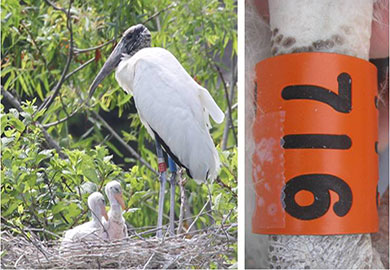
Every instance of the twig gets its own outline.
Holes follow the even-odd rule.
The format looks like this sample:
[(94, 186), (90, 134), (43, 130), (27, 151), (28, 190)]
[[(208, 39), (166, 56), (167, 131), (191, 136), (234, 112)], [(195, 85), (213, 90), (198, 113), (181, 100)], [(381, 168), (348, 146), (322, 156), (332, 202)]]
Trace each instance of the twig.
[(77, 48), (74, 49), (74, 53), (77, 54), (85, 53), (87, 52), (96, 50), (104, 47), (116, 41), (117, 38), (114, 38), (100, 45), (96, 45), (98, 46), (83, 49)]
[(82, 107), (83, 106), (79, 106), (78, 108), (66, 117), (65, 117), (54, 122), (42, 125), (44, 128), (48, 128), (59, 124), (64, 122), (68, 120), (76, 114), (77, 114)]
[(45, 0), (45, 2), (49, 5), (53, 7), (53, 9), (61, 11), (65, 13), (66, 13), (66, 10), (63, 8), (57, 7), (55, 4), (48, 0)]
[(150, 262), (154, 256), (155, 254), (154, 252), (150, 257), (146, 263), (143, 268), (144, 270), (149, 268), (147, 268), (147, 267)]
[(122, 139), (119, 135), (99, 114), (94, 111), (91, 111), (91, 112), (96, 119), (100, 121), (107, 130), (117, 139), (119, 143), (121, 143), (123, 147), (127, 150), (138, 160), (155, 174), (158, 175), (158, 172), (154, 170), (150, 164), (146, 161), (130, 146)]
[(159, 11), (152, 15), (141, 23), (144, 24), (148, 22), (154, 18), (158, 16), (163, 12), (164, 12), (169, 9), (176, 6), (176, 3), (174, 2), (172, 3), (165, 8)]
[(184, 206), (186, 199), (184, 185), (186, 181), (186, 179), (182, 174), (182, 170), (179, 170), (178, 174), (179, 176), (179, 180), (180, 196), (181, 200), (179, 217), (179, 221), (177, 229), (177, 234), (179, 234), (182, 232), (183, 228), (184, 207)]
[(206, 208), (209, 203), (210, 199), (209, 198), (202, 208), (196, 217), (186, 231), (189, 232), (198, 219), (203, 213), (203, 212)]
[(54, 140), (44, 127), (38, 122), (36, 124), (41, 130), (45, 138), (45, 139), (50, 147), (55, 149), (56, 151), (62, 159), (65, 159), (67, 156), (62, 152), (61, 148), (58, 143)]
[(66, 24), (70, 35), (70, 44), (68, 52), (68, 54), (65, 66), (62, 72), (60, 79), (52, 91), (54, 93), (44, 100), (44, 101), (38, 109), (37, 112), (44, 110), (50, 107), (50, 106), (54, 100), (54, 99), (59, 93), (62, 85), (65, 80), (65, 77), (68, 72), (69, 67), (72, 59), (73, 53), (73, 34), (71, 16), (70, 11), (73, 0), (70, 0), (68, 9), (66, 12), (64, 9), (60, 8), (55, 8), (54, 4), (47, 0), (45, 0), (45, 1), (56, 9), (62, 11), (66, 14), (67, 18)]
[[(230, 125), (234, 127), (234, 123), (232, 121), (231, 112), (233, 108), (229, 107), (225, 113), (226, 119), (227, 117), (227, 122), (224, 128), (222, 143), (222, 147), (221, 147), (223, 151), (227, 149), (227, 140), (228, 142), (229, 129)], [(237, 68), (235, 59), (233, 59), (232, 64), (232, 80), (230, 86), (230, 92), (229, 99), (231, 103), (234, 99), (235, 87), (237, 80)], [(231, 108), (230, 110), (228, 109)]]
[(43, 232), (51, 235), (54, 236), (59, 239), (62, 237), (57, 234), (47, 230), (43, 228), (25, 228), (26, 231), (32, 231), (39, 232)]
[(233, 121), (231, 107), (231, 102), (229, 98), (229, 95), (226, 82), (223, 75), (221, 70), (219, 66), (214, 63), (214, 66), (215, 68), (218, 73), (223, 85), (225, 94), (225, 98), (227, 102), (228, 115), (229, 117), (230, 127), (232, 130), (233, 135), (235, 142), (236, 145), (237, 143), (237, 137), (234, 125), (233, 126)]
[(232, 195), (236, 198), (238, 197), (236, 192), (233, 191), (232, 188), (223, 182), (222, 181), (218, 176), (215, 180), (220, 186), (229, 190)]
[(65, 80), (69, 79), (69, 78), (77, 72), (81, 70), (87, 66), (88, 64), (92, 63), (95, 59), (95, 57), (94, 57), (90, 59), (72, 71), (65, 76)]
[(48, 62), (47, 64), (46, 58), (42, 52), (41, 48), (38, 45), (34, 37), (27, 27), (24, 25), (23, 21), (20, 21), (22, 27), (23, 27), (30, 37), (32, 41), (32, 42), (37, 49), (39, 53), (40, 57), (40, 60), (41, 58), (43, 62), (50, 75), (51, 75), (50, 70), (48, 67)]
[(15, 269), (17, 269), (17, 266), (22, 258), (25, 256), (25, 253), (22, 253), (22, 254), (17, 260), (14, 265)]

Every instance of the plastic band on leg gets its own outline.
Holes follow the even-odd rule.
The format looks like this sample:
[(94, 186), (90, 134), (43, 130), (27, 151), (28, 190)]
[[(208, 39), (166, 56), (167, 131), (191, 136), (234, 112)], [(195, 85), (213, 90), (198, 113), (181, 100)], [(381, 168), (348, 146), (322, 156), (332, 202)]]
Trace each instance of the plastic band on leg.
[(253, 232), (264, 234), (344, 234), (377, 232), (378, 226), (377, 202), (378, 158), (376, 148), (378, 132), (377, 87), (377, 75), (375, 66), (364, 60), (348, 56), (329, 53), (315, 53), (311, 52), (277, 56), (258, 63), (256, 67), (256, 118), (253, 129), (255, 144), (255, 151), (253, 155), (253, 179), (256, 191), (256, 208), (253, 218)]

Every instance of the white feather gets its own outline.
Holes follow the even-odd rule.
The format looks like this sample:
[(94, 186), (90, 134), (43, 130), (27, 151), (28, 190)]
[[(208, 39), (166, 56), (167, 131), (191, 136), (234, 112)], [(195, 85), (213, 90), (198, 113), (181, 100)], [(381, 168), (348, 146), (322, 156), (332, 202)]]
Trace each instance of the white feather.
[(189, 169), (192, 176), (195, 180), (201, 181), (206, 180), (207, 175), (212, 179), (216, 177), (220, 164), (218, 155), (208, 130), (207, 124), (208, 112), (218, 124), (222, 122), (224, 115), (206, 89), (197, 84), (170, 52), (161, 48), (144, 48), (131, 57), (125, 57), (120, 63), (116, 72), (116, 78), (120, 86), (130, 94), (134, 95), (135, 103), (142, 122), (146, 127), (151, 136), (154, 137), (152, 129), (160, 136), (180, 162)]

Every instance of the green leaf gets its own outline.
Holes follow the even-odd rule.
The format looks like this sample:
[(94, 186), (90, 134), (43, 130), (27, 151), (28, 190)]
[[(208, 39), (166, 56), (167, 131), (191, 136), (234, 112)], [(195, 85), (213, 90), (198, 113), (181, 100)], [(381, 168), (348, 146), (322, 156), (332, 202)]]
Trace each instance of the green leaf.
[(87, 178), (92, 182), (97, 182), (98, 180), (99, 179), (95, 169), (94, 168), (86, 167), (82, 167), (82, 171), (83, 175)]
[(23, 132), (25, 128), (25, 126), (23, 122), (16, 118), (11, 118), (10, 121), (9, 121), (12, 126), (14, 126), (14, 128), (20, 132)]

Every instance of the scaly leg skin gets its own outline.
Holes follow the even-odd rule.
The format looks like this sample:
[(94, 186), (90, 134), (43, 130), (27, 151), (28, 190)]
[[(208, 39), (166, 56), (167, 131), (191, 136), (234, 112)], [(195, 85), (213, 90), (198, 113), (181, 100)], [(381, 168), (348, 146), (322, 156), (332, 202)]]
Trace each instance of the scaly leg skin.
[(156, 147), (156, 151), (158, 160), (160, 175), (159, 179), (160, 181), (160, 187), (159, 198), (158, 211), (157, 230), (156, 234), (157, 238), (162, 238), (162, 227), (163, 215), (164, 199), (165, 195), (166, 175), (166, 170), (162, 171), (160, 169), (160, 165), (164, 167), (165, 167), (165, 163), (164, 159), (163, 152), (161, 145), (159, 144), (157, 140), (155, 141)]
[[(271, 46), (271, 51), (273, 55), (287, 54), (291, 53), (313, 51), (331, 52), (359, 57), (367, 60), (369, 55), (373, 0), (325, 0), (321, 1), (305, 0), (269, 0), (270, 24), (272, 33)], [(379, 256), (372, 247), (370, 234), (356, 234), (354, 235), (319, 236), (307, 236), (273, 235), (269, 236), (269, 256), (271, 268), (328, 268), (332, 269), (345, 268), (357, 268), (361, 269), (372, 268), (383, 268)]]
[(171, 189), (170, 196), (170, 214), (169, 231), (170, 235), (172, 236), (175, 234), (174, 231), (174, 222), (175, 198), (175, 194), (176, 176), (176, 170), (174, 173), (173, 171), (170, 180), (170, 191)]

